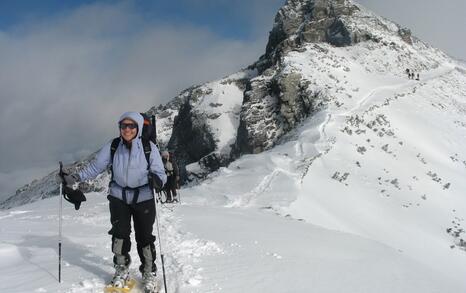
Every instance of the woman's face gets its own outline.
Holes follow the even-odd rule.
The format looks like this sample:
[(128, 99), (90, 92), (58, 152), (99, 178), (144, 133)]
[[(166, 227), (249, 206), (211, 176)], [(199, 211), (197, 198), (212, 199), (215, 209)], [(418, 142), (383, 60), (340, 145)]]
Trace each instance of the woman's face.
[(122, 137), (125, 141), (129, 142), (136, 137), (138, 130), (137, 123), (134, 121), (130, 119), (125, 119), (120, 122), (120, 133)]

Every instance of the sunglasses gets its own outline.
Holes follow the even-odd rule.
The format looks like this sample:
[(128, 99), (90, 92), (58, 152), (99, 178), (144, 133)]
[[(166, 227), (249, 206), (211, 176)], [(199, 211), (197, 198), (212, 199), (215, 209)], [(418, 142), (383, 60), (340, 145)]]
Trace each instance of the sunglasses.
[(121, 128), (119, 129), (125, 129), (127, 128), (132, 129), (136, 129), (138, 127), (137, 124), (133, 123), (120, 123), (119, 127)]

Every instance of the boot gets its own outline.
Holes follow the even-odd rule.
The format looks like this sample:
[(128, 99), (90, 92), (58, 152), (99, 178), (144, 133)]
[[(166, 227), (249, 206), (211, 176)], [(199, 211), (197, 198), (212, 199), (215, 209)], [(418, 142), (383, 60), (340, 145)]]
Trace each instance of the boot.
[(125, 286), (128, 280), (129, 282), (130, 277), (129, 273), (129, 269), (131, 262), (131, 258), (129, 254), (125, 255), (120, 255), (122, 254), (115, 253), (113, 259), (115, 271), (114, 275), (112, 279), (111, 284), (113, 287), (121, 288), (125, 287)]
[(145, 293), (154, 293), (159, 292), (159, 284), (156, 277), (156, 272), (144, 272), (142, 275), (142, 282), (144, 290)]
[(126, 283), (130, 279), (129, 272), (129, 267), (125, 265), (116, 265), (118, 264), (114, 265), (115, 269), (115, 273), (111, 282), (112, 287), (121, 288), (125, 287)]
[(158, 292), (159, 289), (157, 280), (156, 275), (157, 268), (155, 262), (156, 255), (155, 248), (154, 244), (150, 244), (144, 247), (138, 246), (138, 251), (141, 261), (141, 265), (139, 269), (142, 274), (142, 283), (145, 293), (149, 293)]

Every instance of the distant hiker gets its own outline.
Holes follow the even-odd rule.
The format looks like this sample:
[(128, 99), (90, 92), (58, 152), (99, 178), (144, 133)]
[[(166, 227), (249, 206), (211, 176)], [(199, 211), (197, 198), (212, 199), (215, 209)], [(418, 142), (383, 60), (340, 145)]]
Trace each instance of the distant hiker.
[(164, 191), (166, 195), (166, 202), (169, 203), (176, 201), (178, 201), (177, 194), (177, 189), (179, 189), (179, 170), (173, 156), (167, 151), (162, 151), (162, 160), (165, 168), (165, 172), (167, 176), (167, 182), (164, 186)]
[(410, 69), (408, 67), (406, 70), (406, 73), (409, 77), (410, 73)]
[(420, 80), (419, 73), (417, 73), (417, 75), (416, 80), (419, 81)]
[(77, 182), (92, 179), (111, 166), (112, 174), (108, 196), (110, 212), (110, 218), (112, 226), (109, 232), (112, 237), (112, 248), (115, 273), (111, 282), (112, 286), (122, 288), (129, 280), (129, 269), (131, 261), (130, 254), (131, 242), (130, 238), (132, 217), (138, 254), (141, 262), (139, 269), (142, 274), (144, 289), (149, 292), (154, 291), (157, 286), (156, 274), (157, 270), (156, 265), (155, 237), (152, 233), (156, 215), (154, 196), (152, 187), (159, 191), (166, 181), (166, 177), (162, 161), (156, 145), (149, 141), (141, 138), (143, 130), (144, 119), (141, 114), (134, 112), (126, 112), (118, 119), (119, 137), (105, 144), (93, 160), (83, 169), (78, 173), (66, 175), (64, 179), (69, 186)]

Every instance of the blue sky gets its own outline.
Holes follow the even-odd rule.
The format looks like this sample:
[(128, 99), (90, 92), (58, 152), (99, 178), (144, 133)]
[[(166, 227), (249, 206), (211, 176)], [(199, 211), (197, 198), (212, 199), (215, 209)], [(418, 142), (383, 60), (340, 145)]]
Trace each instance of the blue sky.
[(117, 2), (127, 2), (141, 18), (146, 22), (180, 23), (202, 27), (207, 27), (215, 33), (229, 38), (246, 39), (256, 38), (258, 31), (262, 32), (266, 24), (269, 29), (273, 21), (273, 15), (286, 0), (253, 0), (249, 1), (243, 0), (230, 1), (220, 0), (183, 0), (171, 1), (167, 0), (159, 1), (141, 0), (113, 1), (103, 0), (99, 1), (85, 0), (42, 0), (38, 1), (12, 0), (2, 0), (0, 4), (0, 29), (7, 30), (19, 23), (39, 21), (49, 18), (68, 13), (84, 5), (91, 5), (97, 2), (111, 5)]
[[(264, 52), (269, 32), (273, 24), (274, 16), (285, 0), (183, 0), (169, 1), (143, 0), (101, 1), (79, 0), (0, 0), (0, 111), (0, 125), (19, 125), (3, 131), (0, 146), (0, 197), (12, 194), (17, 188), (53, 170), (59, 160), (69, 163), (91, 153), (116, 134), (115, 120), (123, 112), (129, 110), (144, 111), (155, 105), (166, 102), (189, 86), (220, 78), (253, 63)], [(415, 35), (457, 57), (466, 59), (464, 31), (466, 24), (462, 14), (466, 9), (466, 0), (450, 0), (446, 2), (430, 0), (360, 0), (359, 2), (379, 14), (410, 28)]]
[[(119, 2), (129, 3), (142, 19), (146, 22), (182, 23), (188, 25), (208, 28), (213, 32), (224, 37), (246, 40), (256, 38), (270, 28), (275, 13), (286, 0), (179, 0), (175, 1), (165, 0), (131, 0), (121, 1), (99, 0), (1, 0), (0, 5), (0, 30), (4, 31), (22, 23), (33, 22), (65, 14), (85, 5), (91, 5), (98, 2), (110, 5)], [(358, 2), (380, 14), (412, 29), (414, 33), (436, 46), (441, 48), (456, 57), (466, 59), (466, 53), (463, 49), (465, 44), (457, 39), (462, 37), (466, 21), (462, 13), (466, 10), (466, 1), (462, 0), (437, 1), (429, 0), (412, 0), (408, 1), (398, 0), (387, 1), (377, 0), (359, 0)]]

